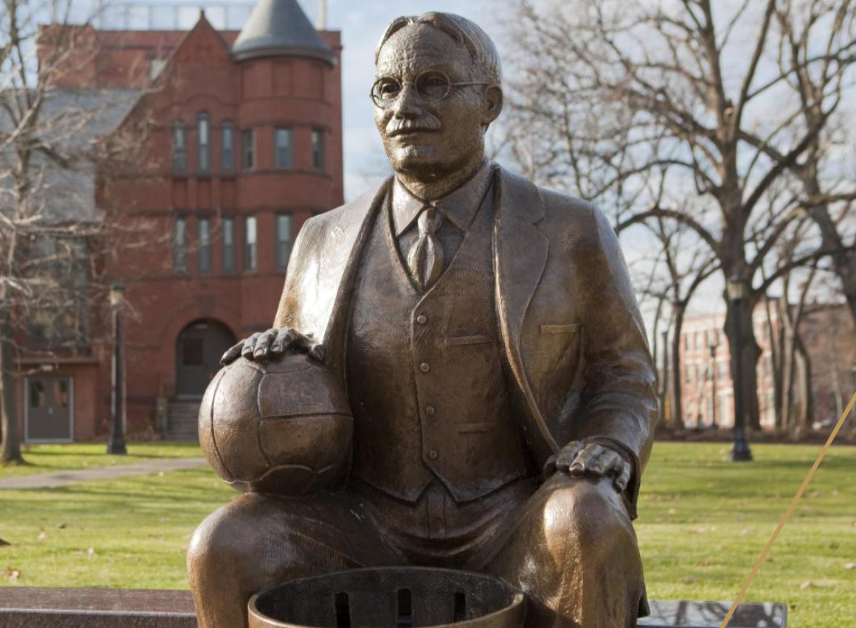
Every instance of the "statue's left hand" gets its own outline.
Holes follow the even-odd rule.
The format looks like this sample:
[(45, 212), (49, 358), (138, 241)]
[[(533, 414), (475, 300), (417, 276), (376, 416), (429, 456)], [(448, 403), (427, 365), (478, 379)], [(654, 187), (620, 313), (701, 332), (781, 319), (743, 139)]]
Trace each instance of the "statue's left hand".
[(619, 452), (604, 445), (593, 443), (586, 444), (578, 441), (569, 442), (557, 455), (551, 457), (545, 467), (547, 473), (557, 470), (578, 477), (588, 475), (594, 476), (611, 477), (616, 490), (620, 492), (625, 490), (630, 479), (632, 471), (632, 466)]

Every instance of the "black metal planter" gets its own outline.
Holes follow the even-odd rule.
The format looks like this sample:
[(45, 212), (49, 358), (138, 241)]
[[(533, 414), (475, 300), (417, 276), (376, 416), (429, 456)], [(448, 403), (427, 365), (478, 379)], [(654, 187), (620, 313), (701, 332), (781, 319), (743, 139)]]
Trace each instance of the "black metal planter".
[(455, 624), (457, 628), (522, 628), (525, 618), (524, 594), (500, 580), (486, 575), (453, 570), (416, 567), (360, 569), (289, 581), (255, 595), (249, 602), (249, 628), (410, 628), (437, 627)]

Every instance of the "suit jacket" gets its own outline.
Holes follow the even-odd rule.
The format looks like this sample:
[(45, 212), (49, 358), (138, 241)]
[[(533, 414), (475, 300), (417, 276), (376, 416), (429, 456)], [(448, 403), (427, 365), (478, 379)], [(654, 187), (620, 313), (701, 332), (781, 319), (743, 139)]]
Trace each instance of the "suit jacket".
[[(542, 465), (570, 441), (600, 442), (623, 452), (634, 468), (624, 497), (633, 518), (641, 474), (650, 453), (658, 408), (654, 385), (655, 373), (643, 325), (617, 237), (603, 214), (592, 204), (541, 188), (499, 167), (493, 182), (495, 294), (500, 333), (523, 433), (538, 463)], [(360, 253), (390, 187), (391, 178), (376, 191), (307, 221), (296, 239), (274, 326), (290, 326), (326, 345), (328, 364), (344, 374), (346, 330)]]

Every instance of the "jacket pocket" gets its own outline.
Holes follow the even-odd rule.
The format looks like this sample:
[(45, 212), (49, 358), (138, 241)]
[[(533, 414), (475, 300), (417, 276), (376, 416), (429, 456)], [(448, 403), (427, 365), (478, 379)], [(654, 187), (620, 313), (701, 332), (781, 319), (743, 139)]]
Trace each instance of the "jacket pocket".
[(544, 324), (540, 325), (540, 330), (542, 334), (550, 334), (554, 335), (565, 334), (570, 334), (577, 333), (581, 324), (573, 323), (571, 324)]
[(492, 338), (486, 335), (479, 334), (477, 335), (473, 335), (453, 337), (446, 338), (445, 345), (449, 347), (484, 344), (489, 344), (493, 342)]

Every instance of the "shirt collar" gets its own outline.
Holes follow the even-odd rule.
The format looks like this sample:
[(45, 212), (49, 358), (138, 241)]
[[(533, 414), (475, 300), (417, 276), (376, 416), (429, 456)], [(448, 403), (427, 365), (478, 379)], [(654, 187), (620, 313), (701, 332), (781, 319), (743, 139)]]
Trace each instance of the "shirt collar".
[(399, 236), (407, 230), (416, 218), (422, 208), (432, 203), (458, 230), (465, 233), (469, 228), (478, 210), (491, 182), (491, 163), (486, 159), (477, 173), (462, 185), (442, 198), (430, 203), (416, 197), (396, 177), (392, 190), (392, 216), (396, 236)]

